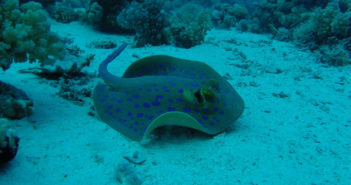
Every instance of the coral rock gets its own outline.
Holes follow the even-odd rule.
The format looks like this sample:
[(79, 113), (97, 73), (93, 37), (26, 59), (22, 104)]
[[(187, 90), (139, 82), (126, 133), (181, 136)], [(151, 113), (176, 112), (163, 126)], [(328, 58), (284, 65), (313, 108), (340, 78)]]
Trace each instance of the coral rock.
[(31, 114), (32, 112), (33, 103), (24, 92), (8, 84), (4, 83), (0, 81), (0, 117), (5, 117), (11, 119), (20, 119)]

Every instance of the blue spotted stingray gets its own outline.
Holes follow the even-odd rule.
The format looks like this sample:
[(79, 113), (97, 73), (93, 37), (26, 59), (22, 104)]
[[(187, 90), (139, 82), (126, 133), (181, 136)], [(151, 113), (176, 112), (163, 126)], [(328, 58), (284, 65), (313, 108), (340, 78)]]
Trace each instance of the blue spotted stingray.
[(127, 44), (123, 44), (103, 61), (99, 67), (99, 75), (105, 81), (96, 86), (93, 96), (95, 108), (100, 118), (114, 129), (131, 139), (139, 141), (149, 136), (152, 131), (160, 126), (171, 125), (182, 126), (196, 129), (208, 134), (216, 134), (227, 128), (237, 120), (242, 113), (244, 108), (244, 103), (241, 97), (227, 81), (209, 66), (201, 62), (186, 60), (164, 55), (158, 55), (146, 57), (138, 60), (128, 67), (122, 77), (118, 77), (108, 72), (107, 65), (111, 62), (126, 48)]

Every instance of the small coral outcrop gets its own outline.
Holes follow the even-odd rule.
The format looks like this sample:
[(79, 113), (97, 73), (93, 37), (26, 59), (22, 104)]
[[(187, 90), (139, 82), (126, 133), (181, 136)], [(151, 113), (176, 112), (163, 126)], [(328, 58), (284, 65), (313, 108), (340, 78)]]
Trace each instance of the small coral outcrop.
[(8, 69), (12, 62), (39, 61), (42, 65), (51, 64), (57, 59), (62, 59), (64, 56), (63, 44), (57, 35), (50, 31), (50, 26), (47, 13), (43, 10), (41, 4), (36, 2), (29, 2), (20, 5), (18, 0), (0, 0), (0, 67), (4, 70)]
[(247, 19), (242, 21), (238, 24), (238, 28), (242, 30), (263, 33), (270, 33), (277, 39), (287, 41), (294, 41), (299, 45), (304, 46), (310, 49), (320, 56), (320, 61), (326, 63), (333, 65), (343, 65), (350, 64), (350, 48), (347, 44), (347, 40), (351, 38), (351, 0), (325, 0), (321, 1), (281, 0), (264, 0), (256, 3), (256, 11)]
[(54, 4), (55, 2), (55, 0), (19, 0), (20, 5), (21, 4), (26, 3), (32, 1), (37, 2), (39, 3), (45, 7), (47, 7)]
[(16, 156), (18, 147), (19, 139), (17, 136), (15, 136), (8, 123), (8, 120), (3, 118), (0, 118), (0, 164), (5, 163), (11, 160)]
[(209, 11), (205, 10), (201, 7), (195, 4), (189, 3), (178, 10), (171, 19), (170, 32), (171, 32), (170, 39), (176, 46), (185, 48), (189, 48), (202, 43), (207, 33), (212, 27), (211, 17)]
[(31, 114), (32, 113), (33, 103), (26, 94), (22, 91), (8, 84), (4, 83), (0, 81), (0, 117), (5, 117), (9, 119), (20, 119)]
[(102, 22), (104, 15), (104, 9), (98, 4), (100, 3), (94, 2), (90, 2), (88, 7), (86, 8), (85, 17), (84, 21), (91, 25), (96, 26), (94, 27), (99, 27), (101, 22)]
[[(86, 12), (85, 21), (92, 25), (93, 27), (97, 29), (105, 32), (116, 33), (124, 33), (129, 31), (125, 29), (116, 21), (116, 16), (124, 9), (128, 7), (134, 0), (89, 0), (88, 4), (86, 8)], [(138, 2), (141, 0), (137, 0), (134, 2)]]
[(57, 22), (66, 23), (67, 23), (79, 20), (80, 16), (80, 15), (79, 11), (75, 11), (75, 9), (68, 5), (58, 2), (53, 6), (49, 6), (47, 9), (47, 10), (52, 18), (56, 20)]
[(156, 45), (169, 44), (173, 44), (179, 47), (188, 48), (200, 44), (204, 39), (207, 32), (212, 26), (211, 17), (209, 12), (198, 5), (190, 3), (176, 10), (169, 10), (165, 1), (159, 0), (146, 0), (143, 2), (134, 2), (127, 8), (123, 9), (117, 17), (117, 23), (126, 29), (134, 30), (136, 33), (136, 46), (143, 46), (147, 44)]
[[(351, 11), (344, 12), (340, 11), (340, 8), (337, 3), (329, 3), (326, 8), (322, 9), (323, 8), (318, 8), (309, 14), (310, 19), (303, 24), (300, 24), (294, 33), (294, 38), (302, 42), (315, 42), (318, 44), (326, 43), (336, 39), (342, 39), (346, 38), (350, 36), (351, 24)], [(310, 37), (306, 37), (307, 34)]]
[(325, 8), (316, 8), (313, 12), (309, 13), (309, 19), (304, 22), (293, 29), (292, 33), (293, 37), (298, 43), (302, 43), (311, 49), (316, 51), (320, 57), (320, 61), (326, 63), (334, 65), (344, 65), (351, 64), (350, 55), (350, 50), (346, 47), (347, 42), (351, 37), (351, 3), (346, 4), (342, 4), (343, 1), (333, 2), (327, 4)]
[(223, 4), (218, 4), (214, 6), (214, 9), (212, 13), (212, 18), (215, 25), (216, 26), (222, 28), (230, 28), (235, 26), (239, 21), (248, 17), (248, 10), (244, 7), (238, 4), (230, 5), (232, 4), (225, 3), (221, 3)]
[(170, 16), (164, 9), (164, 0), (146, 0), (142, 3), (134, 2), (127, 8), (123, 9), (121, 13), (117, 17), (117, 23), (126, 29), (134, 30), (137, 33), (135, 38), (137, 46), (142, 46), (148, 44), (154, 45), (158, 45), (165, 44), (169, 42), (167, 35), (167, 27), (169, 26), (169, 22), (168, 17)]

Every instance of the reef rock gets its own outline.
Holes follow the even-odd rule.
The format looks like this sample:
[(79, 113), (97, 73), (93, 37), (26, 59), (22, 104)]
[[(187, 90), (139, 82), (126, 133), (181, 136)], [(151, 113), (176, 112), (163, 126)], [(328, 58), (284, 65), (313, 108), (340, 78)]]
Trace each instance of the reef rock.
[(20, 119), (31, 114), (32, 112), (33, 102), (29, 98), (22, 90), (18, 89), (11, 85), (0, 81), (0, 117), (4, 117), (10, 119)]

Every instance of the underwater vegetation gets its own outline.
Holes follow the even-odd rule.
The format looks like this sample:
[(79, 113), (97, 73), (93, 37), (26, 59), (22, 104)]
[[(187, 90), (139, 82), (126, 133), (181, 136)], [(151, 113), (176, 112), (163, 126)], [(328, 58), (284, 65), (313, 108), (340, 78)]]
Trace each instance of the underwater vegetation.
[[(76, 94), (83, 94), (80, 96), (89, 96), (90, 93), (83, 89), (73, 96), (67, 90), (72, 88), (72, 81), (79, 81), (74, 78), (79, 76), (80, 81), (88, 81), (89, 76), (81, 72), (82, 68), (89, 65), (92, 56), (88, 56), (84, 59), (81, 55), (81, 51), (70, 45), (68, 45), (69, 41), (63, 39), (54, 33), (50, 31), (49, 15), (45, 10), (40, 3), (31, 1), (28, 2), (15, 0), (0, 0), (0, 64), (0, 68), (5, 71), (10, 68), (10, 65), (14, 62), (34, 62), (38, 61), (42, 66), (39, 68), (23, 70), (19, 72), (30, 72), (42, 77), (49, 79), (55, 79), (66, 78), (59, 83), (61, 88), (59, 95), (67, 99), (72, 99), (81, 104), (83, 99), (77, 98)], [(32, 111), (33, 103), (30, 99), (24, 92), (9, 84), (0, 81), (0, 117), (5, 117), (9, 119), (20, 119), (29, 115)], [(69, 62), (62, 62), (63, 57)], [(51, 7), (48, 3), (46, 8)], [(56, 66), (51, 66), (54, 62)]]
[[(31, 62), (37, 59), (44, 64), (52, 64), (55, 58), (63, 58), (62, 45), (57, 37), (52, 33), (43, 30), (49, 30), (50, 26), (47, 21), (47, 13), (58, 22), (67, 23), (74, 21), (82, 21), (101, 31), (112, 33), (135, 34), (135, 46), (171, 44), (178, 47), (189, 48), (202, 43), (208, 31), (214, 27), (228, 29), (235, 26), (238, 30), (260, 33), (270, 33), (275, 39), (294, 42), (298, 45), (310, 49), (320, 56), (320, 61), (333, 65), (345, 65), (351, 63), (350, 59), (351, 11), (351, 1), (347, 0), (266, 0), (249, 2), (241, 0), (213, 0), (209, 1), (199, 0), (186, 1), (182, 0), (120, 0), (116, 1), (108, 0), (92, 0), (88, 1), (76, 0), (48, 1), (37, 0), (35, 1), (43, 4), (44, 9), (37, 3), (24, 0), (1, 0), (1, 19), (6, 20), (2, 25), (0, 38), (1, 58), (0, 64), (3, 69), (7, 69), (10, 63), (8, 59), (14, 59), (15, 62), (24, 61), (28, 58)], [(8, 12), (17, 12), (19, 18), (15, 19)], [(47, 35), (39, 40), (37, 35)], [(29, 30), (29, 26), (34, 28)]]
[(320, 61), (333, 65), (346, 65), (351, 63), (350, 55), (351, 23), (351, 1), (347, 0), (331, 0), (317, 1), (313, 0), (309, 1), (293, 0), (264, 0), (256, 4), (256, 9), (249, 18), (239, 23), (237, 26), (241, 30), (259, 33), (271, 33), (273, 37), (280, 40), (296, 42), (298, 45), (309, 48), (320, 56)]
[[(271, 33), (275, 39), (286, 41), (292, 41), (299, 45), (310, 49), (320, 56), (320, 61), (333, 65), (345, 65), (350, 63), (350, 45), (348, 39), (350, 39), (351, 17), (350, 12), (351, 2), (347, 0), (324, 0), (320, 1), (312, 0), (305, 1), (299, 0), (270, 0), (254, 1), (251, 4), (245, 1), (237, 0), (215, 0), (209, 1), (195, 0), (191, 1), (177, 0), (173, 1), (149, 0), (143, 1), (123, 1), (123, 4), (119, 3), (114, 4), (120, 4), (118, 11), (112, 11), (109, 7), (106, 14), (106, 2), (93, 1), (96, 11), (91, 11), (94, 16), (89, 16), (93, 20), (108, 14), (109, 19), (112, 20), (111, 16), (116, 17), (116, 21), (109, 21), (111, 25), (119, 25), (110, 27), (112, 32), (123, 32), (122, 28), (136, 33), (135, 40), (138, 47), (148, 44), (154, 45), (171, 44), (180, 47), (189, 48), (202, 43), (206, 35), (207, 31), (214, 27), (227, 29), (234, 27), (244, 31), (248, 31), (258, 33)], [(90, 22), (102, 22), (94, 20)]]
[(31, 1), (40, 3), (41, 5), (45, 7), (55, 4), (55, 1), (57, 0), (19, 0), (19, 3), (22, 4), (27, 3)]
[(146, 44), (156, 45), (167, 44), (173, 44), (179, 47), (189, 48), (199, 44), (203, 41), (207, 32), (212, 26), (210, 15), (210, 13), (198, 5), (189, 3), (171, 13), (172, 12), (167, 11), (166, 2), (161, 0), (147, 0), (141, 3), (134, 2), (127, 8), (123, 10), (117, 17), (117, 22), (124, 28), (133, 30), (137, 33), (135, 39), (137, 43), (136, 46), (142, 46)]
[(91, 25), (95, 28), (102, 31), (106, 32), (117, 33), (127, 33), (131, 31), (127, 29), (125, 29), (120, 25), (117, 23), (116, 18), (121, 11), (129, 6), (134, 1), (132, 0), (115, 0), (117, 1), (109, 0), (89, 0), (87, 5), (86, 6), (86, 11), (83, 20)]
[(198, 5), (190, 3), (188, 3), (176, 11), (170, 21), (171, 22), (169, 30), (170, 30), (169, 42), (174, 44), (176, 46), (185, 48), (189, 48), (202, 43), (204, 40), (207, 32), (212, 28), (212, 24), (209, 10), (204, 9)]
[(52, 32), (50, 32), (50, 25), (48, 21), (48, 16), (46, 12), (42, 7), (40, 3), (32, 2), (25, 3), (20, 5), (18, 0), (0, 0), (0, 23), (1, 21), (0, 30), (0, 67), (4, 70), (8, 69), (12, 62), (24, 62), (28, 60), (31, 62), (38, 60), (41, 64), (53, 64), (56, 59), (62, 59), (64, 55), (63, 45), (58, 36)]
[(65, 5), (67, 7), (75, 8), (79, 8), (84, 7), (87, 1), (88, 0), (19, 0), (20, 4), (30, 2), (28, 1), (32, 1), (37, 2), (42, 4), (42, 6), (47, 7), (52, 6), (50, 5), (55, 5), (57, 3), (61, 3)]
[[(78, 20), (84, 22), (101, 31), (112, 33), (135, 34), (135, 46), (171, 44), (178, 47), (189, 48), (202, 43), (208, 31), (214, 27), (228, 29), (235, 26), (238, 30), (260, 33), (270, 33), (275, 39), (294, 42), (300, 46), (308, 48), (320, 56), (320, 61), (333, 65), (343, 65), (350, 64), (350, 57), (351, 11), (351, 2), (347, 0), (324, 0), (320, 1), (314, 0), (260, 0), (247, 2), (242, 0), (213, 0), (209, 1), (199, 0), (186, 1), (182, 0), (121, 0), (117, 1), (105, 0), (91, 0), (87, 2), (77, 0), (73, 1), (65, 0), (57, 2), (54, 7), (52, 2), (45, 2), (45, 8), (55, 20), (65, 23)], [(80, 6), (81, 10), (73, 9)]]
[(212, 18), (215, 25), (216, 26), (220, 28), (229, 28), (233, 27), (241, 20), (247, 18), (248, 14), (248, 10), (244, 7), (238, 4), (234, 4), (234, 5), (226, 3), (221, 3), (223, 4), (218, 4), (214, 6), (214, 10), (212, 12)]
[(106, 5), (108, 1), (90, 1), (86, 14), (86, 22), (90, 23), (96, 28), (109, 32), (122, 33), (135, 33), (136, 46), (140, 47), (149, 44), (154, 45), (173, 44), (179, 47), (189, 48), (198, 44), (202, 43), (208, 30), (212, 27), (210, 12), (199, 6), (191, 3), (184, 6), (179, 6), (176, 1), (154, 0), (147, 0), (143, 1), (126, 1), (116, 2), (113, 4)]
[(158, 45), (164, 44), (168, 43), (167, 38), (167, 32), (166, 28), (169, 24), (169, 20), (166, 18), (170, 15), (168, 13), (162, 10), (164, 5), (164, 1), (160, 0), (147, 0), (143, 3), (135, 2), (131, 3), (128, 7), (122, 10), (122, 11), (116, 18), (117, 23), (123, 27), (123, 28), (135, 31), (136, 35), (135, 38), (137, 46), (144, 46), (145, 44)]

